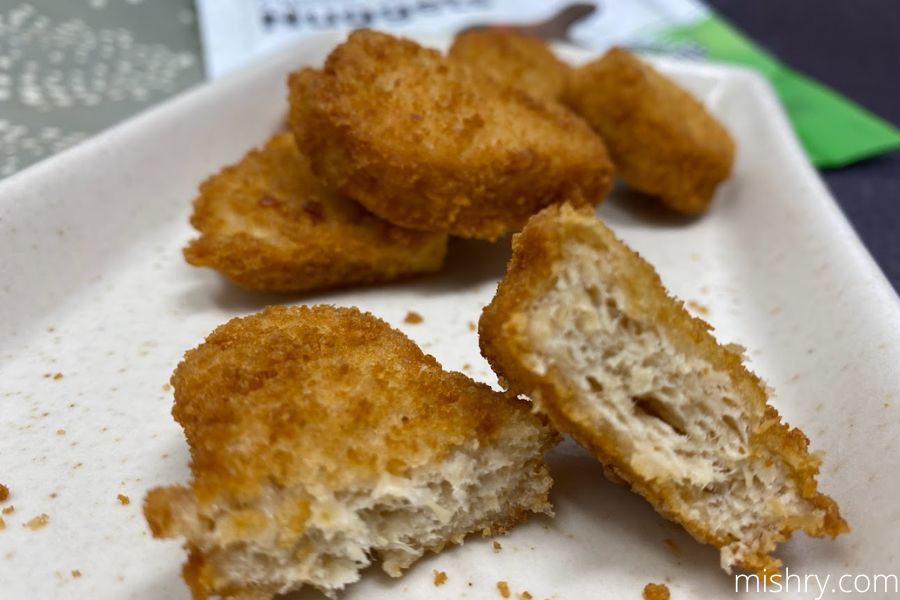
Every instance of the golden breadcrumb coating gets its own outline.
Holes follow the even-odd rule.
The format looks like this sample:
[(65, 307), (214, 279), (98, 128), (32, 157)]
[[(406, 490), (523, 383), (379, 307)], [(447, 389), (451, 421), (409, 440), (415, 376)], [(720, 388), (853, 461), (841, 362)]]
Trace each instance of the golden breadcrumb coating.
[(568, 65), (559, 60), (548, 46), (539, 38), (510, 30), (490, 29), (469, 29), (457, 35), (447, 55), (452, 60), (467, 64), (497, 81), (525, 91), (536, 98), (551, 101), (558, 101), (562, 98), (571, 69)]
[(497, 83), (468, 66), (446, 58), (411, 41), (367, 30), (356, 31), (330, 54), (321, 75), (306, 69), (290, 77), (291, 125), (303, 153), (310, 157), (313, 171), (376, 214), (397, 225), (425, 231), (440, 231), (463, 237), (493, 239), (522, 226), (529, 216), (543, 207), (566, 199), (578, 205), (597, 205), (611, 187), (612, 168), (602, 141), (583, 120), (558, 103), (544, 103), (521, 91)]
[[(235, 581), (218, 567), (222, 548), (201, 549), (185, 531), (186, 517), (178, 512), (189, 505), (197, 515), (211, 514), (225, 506), (232, 507), (232, 515), (215, 526), (227, 539), (252, 540), (275, 520), (280, 527), (277, 545), (300, 548), (295, 556), (299, 562), (319, 540), (302, 538), (314, 519), (324, 520), (323, 511), (342, 513), (317, 503), (324, 494), (333, 506), (340, 494), (369, 494), (387, 479), (396, 487), (422, 466), (439, 465), (463, 445), (487, 450), (500, 439), (535, 437), (538, 453), (530, 455), (522, 466), (523, 480), (543, 482), (539, 497), (529, 496), (507, 512), (424, 548), (435, 551), (472, 531), (496, 534), (526, 518), (529, 511), (548, 512), (549, 476), (542, 456), (559, 438), (530, 410), (527, 402), (499, 393), (456, 372), (444, 372), (437, 361), (384, 321), (354, 308), (280, 306), (230, 321), (214, 330), (198, 348), (188, 351), (171, 378), (175, 399), (173, 416), (183, 427), (191, 452), (191, 484), (152, 489), (145, 500), (144, 513), (155, 537), (188, 536), (189, 558), (182, 573), (197, 599), (217, 594), (227, 597), (270, 597), (276, 590), (254, 581)], [(273, 498), (283, 498), (276, 511), (259, 509)]]
[(569, 80), (564, 101), (589, 122), (605, 140), (619, 175), (635, 189), (657, 197), (670, 208), (686, 214), (696, 214), (707, 210), (718, 184), (729, 177), (736, 147), (727, 130), (689, 93), (626, 50), (614, 47), (602, 57), (575, 70)]
[[(816, 478), (822, 458), (808, 450), (808, 439), (801, 430), (785, 425), (776, 409), (767, 404), (767, 391), (762, 381), (743, 366), (741, 353), (734, 345), (721, 346), (710, 333), (710, 325), (688, 313), (681, 302), (669, 295), (652, 266), (618, 239), (595, 215), (563, 205), (551, 207), (534, 216), (520, 233), (513, 237), (513, 256), (493, 300), (484, 310), (478, 327), (482, 352), (509, 391), (529, 396), (559, 432), (569, 433), (603, 463), (615, 480), (622, 480), (644, 497), (664, 516), (681, 524), (698, 540), (722, 548), (737, 541), (714, 533), (711, 524), (695, 519), (686, 508), (705, 493), (658, 470), (649, 478), (632, 452), (639, 440), (620, 435), (613, 424), (601, 423), (586, 400), (586, 393), (555, 363), (538, 364), (535, 339), (528, 321), (534, 322), (536, 306), (563, 313), (574, 309), (574, 299), (565, 306), (545, 304), (550, 291), (559, 289), (561, 273), (572, 262), (569, 243), (593, 248), (586, 261), (610, 266), (607, 284), (624, 302), (599, 299), (603, 310), (610, 310), (618, 323), (638, 337), (657, 330), (662, 333), (676, 358), (689, 357), (704, 361), (700, 377), (710, 378), (714, 372), (723, 373), (735, 397), (725, 399), (712, 395), (692, 400), (712, 407), (721, 402), (740, 407), (743, 421), (724, 422), (723, 431), (745, 429), (749, 452), (743, 463), (767, 468), (776, 465), (788, 488), (799, 497), (800, 513), (778, 516), (780, 498), (768, 497), (776, 524), (764, 532), (765, 538), (749, 540), (757, 552), (734, 557), (734, 564), (759, 572), (775, 573), (781, 563), (767, 554), (799, 528), (816, 537), (833, 536), (849, 530), (834, 500), (818, 491)], [(669, 417), (670, 408), (649, 398), (633, 398), (635, 418), (652, 417), (676, 438), (684, 437), (686, 426)], [(588, 343), (603, 352), (614, 347), (609, 340), (593, 340), (589, 334), (572, 345), (584, 353)], [(570, 312), (575, 327), (583, 331), (591, 327), (590, 315)], [(747, 520), (750, 528), (763, 507), (752, 507), (733, 517)], [(608, 357), (615, 370), (624, 369), (625, 354)], [(601, 398), (611, 392), (589, 376), (588, 381)], [(696, 453), (715, 440), (699, 439), (688, 442)], [(600, 292), (595, 287), (583, 287), (579, 292), (595, 299)], [(566, 333), (558, 328), (548, 333), (559, 338)], [(644, 381), (654, 381), (642, 364)], [(675, 423), (675, 433), (662, 420), (667, 419)], [(718, 493), (729, 495), (733, 491), (726, 489)]]
[(191, 265), (215, 268), (241, 287), (271, 291), (305, 291), (349, 285), (392, 281), (438, 270), (442, 266), (448, 236), (442, 234), (417, 232), (392, 225), (374, 216), (351, 200), (332, 190), (311, 173), (307, 160), (299, 153), (291, 132), (276, 133), (261, 149), (253, 149), (237, 164), (227, 167), (204, 182), (194, 203), (191, 223), (202, 234), (184, 249), (185, 258)]

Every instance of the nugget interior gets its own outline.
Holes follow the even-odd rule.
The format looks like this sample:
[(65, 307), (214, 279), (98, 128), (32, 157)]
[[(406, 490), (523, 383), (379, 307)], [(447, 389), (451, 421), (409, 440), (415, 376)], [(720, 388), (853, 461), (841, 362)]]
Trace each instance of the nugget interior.
[[(257, 592), (263, 597), (309, 585), (329, 593), (359, 579), (359, 570), (371, 564), (374, 555), (382, 561), (382, 569), (395, 578), (427, 551), (440, 551), (447, 543), (460, 543), (469, 532), (499, 533), (524, 517), (524, 511), (547, 512), (546, 494), (550, 484), (548, 476), (535, 477), (534, 470), (525, 465), (541, 450), (539, 441), (504, 440), (502, 448), (478, 449), (474, 443), (451, 453), (442, 464), (425, 465), (401, 477), (386, 474), (369, 486), (338, 491), (306, 486), (282, 489), (270, 485), (263, 489), (259, 500), (249, 505), (224, 501), (201, 507), (185, 488), (160, 488), (148, 498), (148, 518), (167, 523), (164, 536), (178, 535), (189, 540), (191, 555), (185, 574), (194, 590)], [(305, 518), (302, 530), (292, 529), (291, 523)]]
[(183, 537), (190, 554), (183, 573), (195, 596), (267, 597), (309, 585), (331, 594), (359, 578), (358, 571), (378, 557), (385, 572), (396, 577), (426, 551), (439, 551), (446, 543), (460, 543), (469, 532), (498, 533), (527, 517), (528, 512), (550, 512), (547, 496), (551, 483), (542, 455), (557, 438), (521, 401), (500, 394), (457, 373), (448, 373), (404, 336), (376, 318), (351, 308), (277, 308), (221, 326), (198, 348), (188, 353), (172, 379), (176, 396), (175, 417), (184, 426), (192, 456), (192, 484), (152, 489), (145, 502), (145, 515), (156, 537)]
[(653, 269), (617, 239), (598, 219), (568, 209), (544, 211), (518, 238), (510, 274), (481, 320), (483, 352), (514, 391), (530, 394), (538, 410), (549, 415), (554, 426), (569, 433), (590, 450), (617, 476), (647, 498), (662, 514), (683, 524), (697, 538), (721, 548), (721, 565), (728, 571), (734, 565), (772, 572), (780, 563), (769, 554), (797, 528), (816, 536), (836, 534), (848, 530), (833, 500), (817, 491), (815, 477), (821, 460), (807, 451), (808, 441), (801, 431), (787, 427), (767, 401), (763, 383), (741, 365), (740, 350), (717, 345), (704, 322), (690, 317), (680, 303), (668, 297)]

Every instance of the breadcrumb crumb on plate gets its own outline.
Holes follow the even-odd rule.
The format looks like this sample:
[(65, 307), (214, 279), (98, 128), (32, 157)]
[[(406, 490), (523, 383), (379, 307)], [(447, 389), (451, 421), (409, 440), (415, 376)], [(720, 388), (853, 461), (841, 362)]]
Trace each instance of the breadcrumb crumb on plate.
[(408, 311), (403, 321), (408, 324), (419, 324), (424, 321), (423, 317), (419, 313), (412, 311)]
[(670, 590), (666, 584), (647, 583), (642, 592), (642, 596), (643, 600), (670, 600)]
[(501, 597), (506, 598), (510, 598), (510, 591), (508, 583), (505, 581), (499, 581), (496, 583), (496, 587)]
[(23, 523), (23, 527), (35, 531), (44, 528), (49, 522), (50, 518), (46, 513), (42, 513)]

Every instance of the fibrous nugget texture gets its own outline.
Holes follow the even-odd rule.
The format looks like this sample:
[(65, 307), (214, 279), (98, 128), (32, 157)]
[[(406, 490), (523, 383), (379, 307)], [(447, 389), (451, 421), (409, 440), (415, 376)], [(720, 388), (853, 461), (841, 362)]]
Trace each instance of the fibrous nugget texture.
[(471, 29), (457, 35), (448, 53), (450, 59), (470, 66), (498, 82), (524, 91), (536, 98), (548, 101), (558, 101), (563, 97), (571, 67), (559, 60), (543, 41), (538, 38), (513, 31), (493, 29)]
[(526, 394), (559, 431), (569, 433), (600, 460), (616, 479), (623, 480), (649, 501), (661, 514), (683, 525), (695, 538), (720, 548), (722, 567), (730, 571), (732, 564), (760, 572), (774, 573), (780, 564), (770, 553), (798, 528), (814, 536), (833, 536), (848, 530), (834, 500), (818, 491), (816, 479), (821, 457), (808, 451), (808, 438), (798, 429), (791, 429), (768, 402), (764, 384), (743, 366), (740, 349), (717, 344), (704, 321), (690, 316), (680, 301), (669, 296), (653, 268), (623, 243), (597, 218), (566, 206), (549, 208), (534, 217), (513, 242), (514, 252), (507, 273), (480, 321), (480, 347), (500, 378), (516, 393)]
[(575, 70), (569, 81), (564, 101), (592, 125), (605, 141), (620, 176), (635, 189), (657, 197), (672, 209), (689, 214), (701, 213), (709, 206), (718, 185), (730, 176), (735, 152), (734, 142), (724, 126), (691, 94), (623, 48), (613, 48), (602, 57)]
[(354, 309), (321, 306), (269, 308), (259, 314), (231, 321), (215, 330), (199, 347), (188, 352), (172, 377), (175, 396), (174, 417), (183, 427), (191, 452), (192, 483), (151, 490), (145, 502), (145, 514), (155, 537), (185, 537), (189, 558), (183, 573), (195, 596), (264, 597), (309, 585), (330, 593), (359, 578), (358, 571), (378, 556), (386, 572), (395, 576), (429, 549), (435, 551), (471, 532), (493, 533), (524, 519), (528, 511), (549, 512), (547, 495), (551, 482), (542, 456), (557, 438), (523, 401), (500, 394), (457, 373), (446, 372), (410, 340), (379, 319)]
[(543, 207), (567, 199), (574, 204), (597, 205), (610, 189), (612, 170), (603, 142), (584, 121), (556, 102), (542, 102), (521, 91), (498, 83), (466, 65), (446, 58), (411, 41), (366, 30), (355, 32), (329, 55), (321, 74), (306, 70), (294, 74), (290, 81), (291, 125), (302, 151), (311, 158), (313, 171), (387, 221), (414, 229), (446, 232), (457, 236), (491, 239), (521, 227), (529, 216)]
[(307, 159), (298, 150), (291, 133), (276, 133), (261, 149), (251, 150), (242, 160), (205, 180), (194, 203), (191, 224), (202, 234), (185, 248), (184, 255), (189, 264), (214, 268), (239, 285), (247, 288), (271, 291), (303, 291), (349, 285), (390, 281), (439, 270), (446, 251), (447, 236), (443, 234), (418, 232), (391, 225), (329, 187), (311, 172)]

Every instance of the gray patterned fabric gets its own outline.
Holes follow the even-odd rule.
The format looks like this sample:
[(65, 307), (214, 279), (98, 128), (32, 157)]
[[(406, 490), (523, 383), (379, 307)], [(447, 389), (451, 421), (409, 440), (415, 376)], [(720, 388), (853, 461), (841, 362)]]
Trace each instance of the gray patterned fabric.
[(202, 54), (192, 0), (34, 0), (27, 2), (0, 0), (0, 177), (8, 176), (198, 82), (203, 80)]

